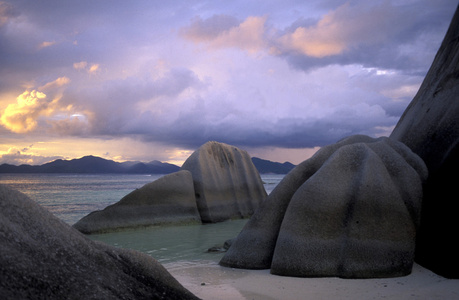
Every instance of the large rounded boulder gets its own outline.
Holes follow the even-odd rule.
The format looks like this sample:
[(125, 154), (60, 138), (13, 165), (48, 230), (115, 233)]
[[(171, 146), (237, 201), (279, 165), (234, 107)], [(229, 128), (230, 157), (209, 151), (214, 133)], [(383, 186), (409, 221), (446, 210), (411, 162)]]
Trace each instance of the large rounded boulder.
[(296, 167), (283, 179), (262, 204), (246, 225), (220, 262), (223, 266), (254, 269), (270, 269), (273, 274), (298, 277), (336, 276), (344, 278), (367, 278), (400, 276), (410, 274), (414, 258), (416, 230), (419, 226), (422, 197), (422, 184), (427, 176), (427, 169), (422, 160), (403, 144), (387, 138), (374, 139), (366, 136), (352, 136), (332, 145), (324, 147), (313, 156)]
[(3, 299), (198, 299), (181, 285), (152, 257), (135, 251), (116, 248), (90, 240), (82, 234), (57, 218), (22, 193), (0, 185), (0, 294)]
[(92, 212), (77, 222), (74, 227), (80, 231), (87, 234), (113, 231), (121, 229), (155, 225), (189, 223), (201, 223), (200, 217), (196, 203), (192, 176), (190, 172), (182, 170), (177, 172), (166, 175), (133, 191), (114, 204), (109, 206), (102, 210)]
[(459, 193), (457, 187), (457, 174), (459, 167), (459, 9), (457, 9), (450, 26), (433, 62), (419, 90), (397, 124), (390, 137), (404, 143), (424, 160), (429, 170), (429, 177), (425, 185), (423, 205), (422, 221), (418, 236), (416, 248), (416, 261), (425, 267), (443, 276), (451, 278), (459, 278), (459, 261), (457, 257), (459, 250), (459, 245), (453, 237), (459, 230), (459, 222), (457, 216), (459, 209)]
[(243, 218), (251, 216), (259, 205), (267, 197), (261, 178), (248, 153), (236, 147), (222, 143), (212, 141), (204, 144), (191, 155), (182, 165), (181, 170), (187, 170), (191, 172), (193, 177), (196, 200), (202, 222), (218, 222), (234, 218)]

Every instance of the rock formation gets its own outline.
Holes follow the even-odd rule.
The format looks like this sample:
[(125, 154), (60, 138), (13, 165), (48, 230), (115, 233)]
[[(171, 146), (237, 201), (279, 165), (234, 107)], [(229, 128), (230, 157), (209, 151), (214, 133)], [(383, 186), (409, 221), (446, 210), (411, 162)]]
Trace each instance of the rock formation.
[(247, 152), (226, 144), (215, 142), (208, 142), (203, 145), (190, 156), (181, 167), (181, 170), (187, 170), (191, 172), (193, 178), (197, 204), (201, 218), (203, 222), (218, 222), (233, 218), (242, 218), (251, 216), (259, 205), (267, 196), (259, 174)]
[(90, 213), (77, 222), (73, 227), (86, 234), (105, 232), (128, 228), (153, 225), (204, 222), (218, 222), (234, 218), (243, 218), (251, 216), (267, 195), (259, 174), (247, 152), (226, 144), (215, 142), (208, 142), (195, 151), (185, 162), (180, 171), (167, 175), (132, 192), (116, 203), (107, 207), (103, 210)]
[(422, 265), (443, 276), (453, 278), (459, 278), (459, 261), (457, 257), (459, 250), (459, 246), (454, 237), (459, 230), (459, 222), (456, 215), (459, 209), (457, 182), (457, 170), (459, 170), (459, 7), (458, 7), (446, 35), (436, 56), (418, 92), (402, 116), (390, 137), (404, 143), (424, 160), (429, 170), (429, 177), (425, 185), (421, 226), (419, 230), (416, 248), (416, 261)]
[(0, 184), (0, 294), (3, 299), (198, 299), (179, 284), (159, 263), (149, 256), (135, 251), (120, 249), (92, 241), (57, 218), (23, 194)]
[(190, 172), (185, 170), (166, 175), (132, 192), (124, 197), (118, 202), (105, 208), (104, 210), (92, 212), (77, 222), (74, 227), (84, 233), (91, 233), (111, 231), (124, 228), (174, 223), (201, 223), (200, 215), (197, 209), (193, 184), (193, 180)]
[(240, 268), (259, 269), (271, 268), (271, 273), (281, 275), (306, 277), (315, 276), (337, 276), (345, 278), (360, 278), (389, 277), (405, 275), (411, 272), (414, 256), (416, 230), (419, 225), (422, 194), (422, 182), (427, 176), (427, 170), (422, 160), (403, 144), (387, 138), (374, 139), (364, 136), (352, 136), (332, 145), (324, 147), (311, 158), (300, 164), (288, 174), (284, 178), (261, 205), (246, 225), (220, 262), (224, 266)]

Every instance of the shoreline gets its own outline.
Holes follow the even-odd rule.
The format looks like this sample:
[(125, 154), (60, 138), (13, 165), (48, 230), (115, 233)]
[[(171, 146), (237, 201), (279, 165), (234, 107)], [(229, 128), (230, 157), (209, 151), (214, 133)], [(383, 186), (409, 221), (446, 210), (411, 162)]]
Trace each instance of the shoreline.
[(343, 279), (334, 277), (312, 278), (285, 277), (270, 274), (268, 269), (264, 270), (252, 270), (228, 268), (220, 266), (214, 261), (186, 262), (169, 263), (164, 265), (169, 272), (186, 288), (198, 297), (204, 300), (212, 299), (227, 300), (269, 300), (280, 299), (284, 300), (315, 299), (459, 299), (459, 280), (442, 277), (415, 263), (412, 272), (409, 276), (389, 278), (365, 279)]

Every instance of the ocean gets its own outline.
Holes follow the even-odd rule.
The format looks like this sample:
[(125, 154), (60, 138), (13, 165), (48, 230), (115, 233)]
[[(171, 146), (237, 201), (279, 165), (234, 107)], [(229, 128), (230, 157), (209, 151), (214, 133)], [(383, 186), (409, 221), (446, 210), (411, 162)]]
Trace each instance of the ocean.
[[(118, 201), (126, 195), (136, 189), (159, 178), (164, 175), (84, 174), (0, 174), (0, 184), (4, 184), (22, 192), (46, 208), (56, 216), (71, 226), (92, 211), (99, 210)], [(188, 264), (194, 261), (208, 261), (215, 264), (223, 255), (222, 253), (206, 252), (209, 248), (222, 245), (226, 240), (237, 236), (247, 221), (247, 219), (242, 220), (232, 220), (214, 224), (179, 226), (159, 226), (101, 234), (87, 235), (91, 239), (101, 241), (116, 247), (129, 248), (140, 251), (152, 256), (162, 263), (183, 264)], [(261, 175), (266, 190), (268, 195), (282, 179), (285, 175), (269, 174)]]

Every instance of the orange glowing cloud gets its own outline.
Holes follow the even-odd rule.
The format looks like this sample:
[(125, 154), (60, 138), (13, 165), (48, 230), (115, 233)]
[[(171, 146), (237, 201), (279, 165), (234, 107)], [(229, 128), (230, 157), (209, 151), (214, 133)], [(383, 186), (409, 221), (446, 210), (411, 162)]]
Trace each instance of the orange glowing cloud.
[(324, 16), (318, 23), (313, 26), (307, 27), (298, 27), (291, 33), (283, 35), (279, 40), (283, 48), (287, 50), (292, 50), (308, 56), (320, 58), (332, 55), (336, 55), (341, 53), (346, 50), (349, 45), (349, 34), (348, 29), (339, 17), (337, 10)]
[(95, 63), (90, 65), (86, 61), (82, 61), (73, 64), (74, 69), (79, 70), (84, 70), (89, 73), (96, 73), (99, 69), (100, 65)]
[(233, 47), (240, 48), (246, 50), (251, 53), (257, 52), (264, 48), (265, 44), (264, 37), (264, 28), (266, 17), (249, 17), (238, 26), (225, 31), (221, 34), (213, 41), (212, 45), (215, 47)]
[(45, 48), (50, 47), (56, 44), (56, 42), (52, 41), (45, 41), (41, 43), (38, 46), (39, 49), (41, 49)]
[[(58, 108), (58, 103), (60, 99), (60, 95), (57, 96), (51, 99), (43, 92), (34, 89), (31, 91), (27, 90), (17, 97), (15, 103), (10, 103), (3, 112), (0, 118), (0, 123), (6, 128), (16, 133), (24, 133), (32, 131), (36, 128), (38, 123), (37, 121), (40, 116), (48, 116), (54, 113)], [(61, 77), (54, 81), (46, 84), (39, 89), (43, 91), (54, 90), (69, 83), (71, 81), (66, 77)]]
[[(233, 20), (227, 16), (215, 16), (210, 19), (205, 21), (197, 18), (190, 27), (186, 28), (181, 32), (184, 37), (194, 42), (208, 42), (211, 47), (216, 48), (226, 48), (230, 47), (242, 49), (252, 53), (259, 51), (266, 47), (265, 37), (264, 39), (266, 17), (261, 17), (251, 16), (247, 18), (241, 23), (235, 25)], [(221, 28), (213, 29), (217, 24), (221, 26)], [(223, 27), (222, 22), (227, 25)]]
[(249, 16), (241, 23), (231, 17), (223, 15), (217, 15), (205, 20), (197, 18), (187, 28), (182, 28), (181, 33), (183, 37), (196, 43), (206, 43), (212, 48), (227, 48), (231, 47), (245, 50), (251, 53), (267, 50), (271, 55), (279, 55), (292, 52), (311, 57), (320, 58), (341, 54), (347, 51), (365, 44), (379, 43), (387, 39), (387, 32), (386, 28), (390, 28), (392, 20), (394, 20), (394, 10), (389, 3), (385, 2), (378, 6), (366, 6), (359, 10), (347, 3), (321, 17), (315, 24), (307, 26), (300, 26), (284, 33), (266, 25), (267, 17)]
[(306, 27), (298, 27), (291, 33), (286, 34), (280, 37), (278, 42), (281, 46), (281, 52), (288, 51), (295, 51), (301, 54), (313, 57), (320, 58), (328, 56), (341, 54), (345, 51), (363, 44), (369, 44), (379, 42), (386, 38), (385, 30), (380, 30), (389, 26), (392, 18), (390, 4), (386, 3), (379, 6), (357, 10), (348, 3), (346, 3), (335, 10), (323, 16), (315, 25)]
[(82, 61), (80, 62), (74, 63), (73, 65), (74, 69), (79, 70), (85, 69), (87, 65), (87, 62), (86, 61)]
[(93, 64), (89, 67), (88, 72), (89, 73), (94, 73), (98, 71), (99, 69), (99, 64)]
[(55, 89), (63, 86), (68, 84), (70, 81), (70, 79), (69, 78), (64, 76), (65, 77), (60, 77), (54, 81), (50, 82), (39, 88), (40, 90), (44, 90)]
[(32, 130), (36, 128), (37, 124), (36, 120), (41, 111), (43, 106), (46, 101), (46, 96), (45, 94), (35, 90), (30, 91), (26, 91), (22, 94), (17, 97), (17, 102), (15, 103), (9, 104), (3, 113), (0, 119), (2, 124), (8, 129), (14, 132), (19, 133), (24, 133)]
[(327, 56), (341, 54), (347, 47), (347, 45), (340, 34), (340, 28), (339, 24), (335, 23), (331, 17), (327, 16), (318, 23), (316, 27), (308, 28), (302, 27), (298, 27), (293, 33), (285, 35), (280, 38), (281, 43), (285, 48), (294, 50), (300, 53), (308, 56), (321, 58)]

